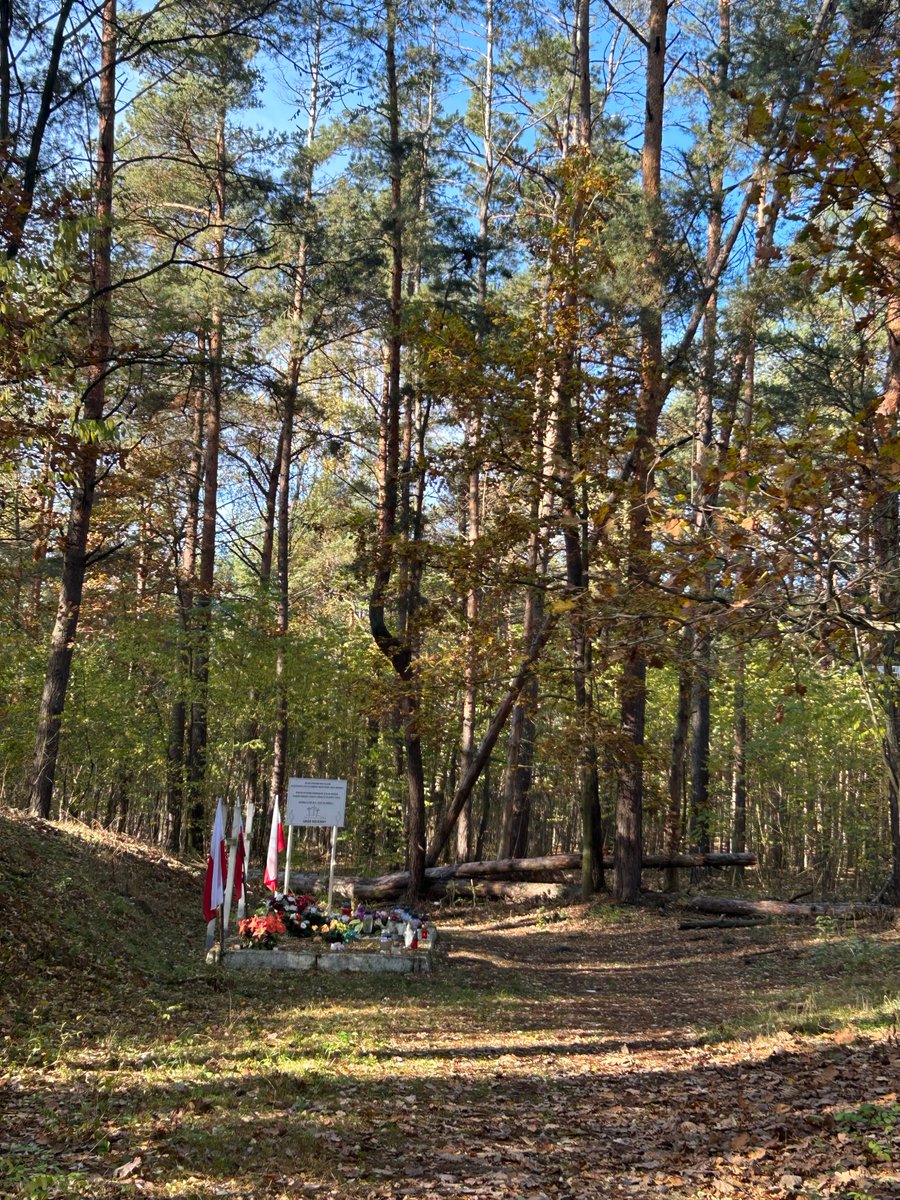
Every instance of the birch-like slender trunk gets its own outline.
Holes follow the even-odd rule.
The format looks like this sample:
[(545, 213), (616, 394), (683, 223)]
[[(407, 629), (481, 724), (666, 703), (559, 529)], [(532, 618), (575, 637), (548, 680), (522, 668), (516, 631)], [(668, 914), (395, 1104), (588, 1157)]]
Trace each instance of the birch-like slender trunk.
[[(680, 848), (682, 807), (685, 787), (685, 755), (691, 707), (691, 675), (685, 664), (679, 671), (679, 689), (671, 745), (670, 767), (668, 782), (668, 801), (664, 833), (664, 849), (667, 854), (676, 854)], [(675, 892), (679, 889), (678, 868), (669, 868), (666, 872), (666, 891)]]

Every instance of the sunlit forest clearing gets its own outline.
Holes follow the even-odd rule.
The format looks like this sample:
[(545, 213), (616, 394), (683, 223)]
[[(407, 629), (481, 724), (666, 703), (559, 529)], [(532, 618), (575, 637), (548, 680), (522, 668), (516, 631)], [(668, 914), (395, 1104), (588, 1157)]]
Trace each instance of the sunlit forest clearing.
[[(870, 1200), (897, 1194), (897, 907), (900, 896), (900, 12), (891, 0), (568, 0), (540, 2), (0, 0), (0, 982), (4, 996), (0, 1194), (200, 1196), (795, 1197)], [(302, 808), (296, 788), (338, 787), (340, 809)]]
[[(572, 905), (527, 911), (468, 903), (440, 914), (450, 939), (441, 968), (426, 976), (307, 975), (203, 973), (198, 873), (119, 835), (2, 817), (3, 964), (19, 981), (0, 1016), (4, 1050), (1, 1194), (25, 1197), (398, 1197), (719, 1197), (889, 1197), (895, 1194), (900, 1111), (897, 1100), (900, 941), (885, 925), (810, 925), (679, 932), (675, 920), (637, 907)], [(41, 863), (52, 883), (41, 891), (22, 886), (24, 874)]]

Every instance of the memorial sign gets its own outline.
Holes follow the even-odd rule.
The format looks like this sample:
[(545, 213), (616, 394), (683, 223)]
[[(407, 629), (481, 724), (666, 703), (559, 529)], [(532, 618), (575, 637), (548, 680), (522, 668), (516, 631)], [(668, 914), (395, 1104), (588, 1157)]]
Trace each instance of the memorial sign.
[(316, 827), (344, 827), (347, 786), (347, 780), (291, 777), (288, 782), (285, 823), (289, 826)]
[(286, 823), (289, 828), (287, 859), (285, 870), (285, 892), (290, 888), (290, 865), (294, 827), (331, 827), (332, 831), (327, 912), (331, 913), (332, 905), (338, 828), (343, 827), (345, 819), (347, 781), (334, 779), (291, 777), (288, 782), (286, 805)]

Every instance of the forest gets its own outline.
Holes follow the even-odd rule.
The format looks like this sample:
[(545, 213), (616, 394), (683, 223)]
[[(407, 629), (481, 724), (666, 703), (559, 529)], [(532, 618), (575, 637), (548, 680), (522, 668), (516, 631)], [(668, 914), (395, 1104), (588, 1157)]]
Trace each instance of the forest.
[[(900, 901), (900, 84), (900, 10), (889, 0), (388, 0), (157, 0), (0, 0), (0, 789), (5, 806), (130, 834), (176, 855), (204, 856), (217, 798), (268, 814), (292, 775), (348, 779), (348, 815), (338, 858), (364, 873), (406, 869), (414, 897), (441, 862), (580, 854), (582, 893), (638, 899), (643, 855), (752, 851), (771, 891)], [(298, 858), (320, 864), (327, 844), (308, 833)]]

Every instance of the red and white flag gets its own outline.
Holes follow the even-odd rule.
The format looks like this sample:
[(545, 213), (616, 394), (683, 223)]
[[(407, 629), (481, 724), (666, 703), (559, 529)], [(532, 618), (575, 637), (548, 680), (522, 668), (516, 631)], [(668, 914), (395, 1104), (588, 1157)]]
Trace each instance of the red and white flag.
[(264, 878), (264, 885), (270, 890), (274, 892), (278, 891), (278, 853), (284, 850), (286, 844), (280, 816), (280, 810), (277, 796), (274, 803), (273, 813)]
[(218, 800), (213, 828), (204, 886), (203, 911), (205, 919), (209, 922), (215, 917), (217, 909), (224, 901), (224, 885), (227, 869), (227, 848), (221, 799)]

